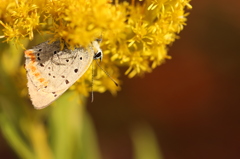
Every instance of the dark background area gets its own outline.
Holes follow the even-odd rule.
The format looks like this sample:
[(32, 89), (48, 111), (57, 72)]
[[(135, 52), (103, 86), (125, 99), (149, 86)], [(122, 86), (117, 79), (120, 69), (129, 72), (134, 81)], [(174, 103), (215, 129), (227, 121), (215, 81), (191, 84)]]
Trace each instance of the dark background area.
[[(193, 7), (188, 18), (187, 25), (184, 30), (180, 33), (180, 40), (177, 40), (169, 49), (169, 53), (173, 58), (143, 77), (137, 77), (130, 79), (124, 76), (124, 69), (122, 73), (122, 89), (115, 98), (109, 93), (101, 94), (95, 93), (95, 97), (94, 102), (88, 104), (88, 109), (93, 119), (96, 128), (103, 159), (133, 159), (132, 144), (130, 137), (129, 131), (133, 125), (142, 122), (146, 122), (150, 124), (156, 133), (161, 150), (165, 159), (231, 159), (240, 158), (240, 53), (240, 46), (239, 42), (240, 36), (240, 2), (236, 0), (222, 1), (224, 0), (194, 0), (191, 3)], [(1, 148), (0, 151), (1, 156), (9, 156), (9, 158), (17, 158), (1, 136), (0, 137)]]

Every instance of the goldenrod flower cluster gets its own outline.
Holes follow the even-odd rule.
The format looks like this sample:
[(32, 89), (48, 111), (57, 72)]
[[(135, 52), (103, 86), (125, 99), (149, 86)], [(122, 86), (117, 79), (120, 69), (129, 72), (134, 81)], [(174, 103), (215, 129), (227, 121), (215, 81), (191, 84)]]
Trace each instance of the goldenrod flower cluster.
[[(171, 44), (178, 38), (177, 34), (182, 30), (185, 24), (187, 14), (185, 11), (186, 8), (191, 9), (190, 0), (141, 0), (119, 1), (115, 0), (114, 2), (107, 0), (14, 0), (1, 0), (0, 11), (1, 37), (8, 41), (13, 41), (17, 44), (21, 45), (20, 40), (26, 38), (32, 40), (40, 34), (41, 36), (50, 35), (46, 40), (54, 41), (59, 40), (68, 44), (72, 48), (77, 45), (81, 45), (87, 47), (95, 38), (102, 37), (101, 47), (104, 53), (102, 67), (114, 78), (118, 81), (119, 71), (119, 66), (125, 66), (127, 69), (125, 73), (131, 78), (138, 74), (142, 74), (146, 72), (151, 72), (154, 68), (162, 63), (165, 59), (170, 58), (167, 54), (167, 46)], [(109, 90), (114, 94), (118, 89), (105, 74), (105, 73), (96, 66), (94, 66), (95, 74), (94, 90), (101, 92)], [(90, 68), (74, 87), (87, 96), (90, 89), (87, 87), (91, 84), (92, 72)]]

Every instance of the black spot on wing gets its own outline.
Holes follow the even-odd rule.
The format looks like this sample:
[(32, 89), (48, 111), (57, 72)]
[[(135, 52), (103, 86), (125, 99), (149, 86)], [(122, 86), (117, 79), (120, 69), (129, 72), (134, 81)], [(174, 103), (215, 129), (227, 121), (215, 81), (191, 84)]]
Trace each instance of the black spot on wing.
[(70, 82), (67, 80), (65, 80), (65, 83), (68, 84)]

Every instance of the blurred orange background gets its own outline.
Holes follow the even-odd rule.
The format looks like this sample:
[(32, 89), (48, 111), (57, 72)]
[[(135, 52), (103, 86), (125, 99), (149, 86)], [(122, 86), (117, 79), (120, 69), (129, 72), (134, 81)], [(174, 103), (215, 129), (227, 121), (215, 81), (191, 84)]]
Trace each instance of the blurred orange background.
[[(156, 133), (161, 150), (165, 159), (231, 159), (240, 158), (240, 41), (240, 2), (236, 0), (222, 1), (224, 0), (200, 0), (191, 1), (193, 7), (188, 18), (187, 25), (184, 30), (180, 33), (180, 39), (175, 42), (169, 49), (169, 53), (173, 58), (143, 77), (137, 77), (130, 79), (124, 76), (125, 69), (122, 70), (122, 89), (115, 98), (109, 93), (101, 94), (95, 93), (95, 98), (92, 104), (89, 98), (88, 110), (92, 117), (96, 128), (101, 152), (103, 159), (132, 159), (132, 143), (129, 133), (132, 126), (139, 123), (144, 122), (148, 123)], [(0, 149), (1, 156), (10, 156), (7, 158), (17, 158), (1, 136), (0, 143), (6, 145)]]

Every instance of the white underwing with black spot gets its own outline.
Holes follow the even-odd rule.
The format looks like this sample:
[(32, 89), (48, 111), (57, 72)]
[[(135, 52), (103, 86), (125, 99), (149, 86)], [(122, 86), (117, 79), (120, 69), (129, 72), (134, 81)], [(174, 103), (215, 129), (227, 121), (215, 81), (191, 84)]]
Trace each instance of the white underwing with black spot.
[(87, 48), (82, 48), (82, 47), (71, 50), (65, 48), (62, 50), (60, 50), (60, 43), (61, 42), (57, 41), (50, 44), (47, 42), (42, 43), (36, 46), (29, 50), (25, 51), (26, 62), (25, 63), (25, 67), (27, 71), (29, 93), (33, 104), (36, 109), (41, 109), (49, 105), (68, 89), (72, 85), (84, 74), (91, 64), (94, 59), (102, 59), (102, 52), (97, 41), (92, 42), (92, 44)]

